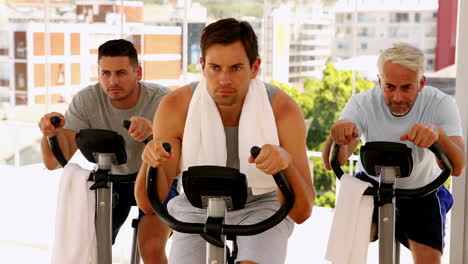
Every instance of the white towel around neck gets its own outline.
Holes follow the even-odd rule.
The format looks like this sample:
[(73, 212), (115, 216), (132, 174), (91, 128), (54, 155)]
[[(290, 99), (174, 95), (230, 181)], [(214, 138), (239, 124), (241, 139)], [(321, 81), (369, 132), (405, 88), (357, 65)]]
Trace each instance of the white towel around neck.
[(369, 242), (371, 222), (373, 207), (373, 197), (368, 195), (363, 195), (364, 191), (372, 184), (360, 180), (348, 174), (344, 174), (340, 181), (340, 186), (328, 242), (326, 254), (326, 259), (330, 261), (334, 264), (363, 264), (367, 263), (367, 251)]
[[(191, 166), (207, 165), (226, 166), (227, 157), (226, 148), (226, 137), (224, 128), (220, 114), (215, 103), (207, 91), (206, 81), (203, 77), (197, 87), (193, 95), (190, 103), (184, 130), (180, 167), (183, 172)], [(250, 80), (250, 86), (244, 101), (239, 123), (238, 134), (240, 171), (247, 176), (248, 184), (252, 189), (253, 195), (258, 195), (276, 190), (276, 185), (272, 176), (264, 174), (263, 172), (256, 168), (255, 164), (247, 163), (250, 156), (250, 148), (253, 146), (261, 146), (265, 144), (279, 145), (279, 142), (275, 120), (273, 112), (264, 83), (257, 79)]]

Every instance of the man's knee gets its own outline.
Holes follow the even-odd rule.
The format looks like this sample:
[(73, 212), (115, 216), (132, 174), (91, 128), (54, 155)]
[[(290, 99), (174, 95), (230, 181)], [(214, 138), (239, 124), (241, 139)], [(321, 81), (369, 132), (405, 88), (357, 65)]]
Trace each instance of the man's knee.
[(152, 252), (156, 252), (159, 254), (165, 251), (166, 243), (171, 231), (169, 227), (162, 222), (157, 216), (153, 215), (146, 215), (141, 218), (138, 227), (138, 238), (140, 250), (142, 254), (145, 253), (152, 254)]
[(166, 242), (167, 239), (162, 237), (158, 238), (148, 238), (142, 239), (140, 235), (139, 238), (139, 248), (142, 253), (150, 254), (155, 253), (159, 254), (165, 250)]
[(139, 241), (139, 246), (140, 254), (144, 262), (144, 263), (153, 264), (165, 264), (167, 263), (167, 259), (165, 251), (165, 241), (149, 240), (145, 240), (143, 241)]
[(439, 264), (441, 263), (441, 259), (442, 253), (440, 250), (433, 248), (424, 244), (420, 243), (410, 240), (409, 242), (409, 246), (413, 256), (414, 263), (417, 264), (424, 264), (428, 263), (435, 264)]

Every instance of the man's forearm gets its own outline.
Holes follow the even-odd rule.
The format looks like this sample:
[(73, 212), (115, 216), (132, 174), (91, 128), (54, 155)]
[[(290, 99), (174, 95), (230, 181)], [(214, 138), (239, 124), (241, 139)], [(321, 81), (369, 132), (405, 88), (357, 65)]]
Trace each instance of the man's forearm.
[[(357, 146), (358, 142), (357, 138), (350, 143), (346, 145), (340, 145), (340, 149), (338, 155), (338, 159), (340, 166), (344, 165), (355, 150)], [(331, 149), (331, 148), (333, 141), (331, 137), (329, 137), (325, 143), (324, 146), (322, 153), (322, 159), (326, 169), (330, 170), (332, 169), (329, 160)]]
[[(312, 208), (315, 200), (315, 190), (313, 184), (308, 184), (305, 180), (301, 175), (298, 169), (292, 163), (284, 172), (284, 173), (288, 180), (295, 194), (295, 202), (293, 207), (289, 215), (295, 222), (299, 224), (302, 223), (309, 218), (312, 212)], [(278, 191), (279, 195), (279, 199), (280, 203), (283, 203), (284, 197), (280, 191)], [(310, 175), (306, 175), (305, 177), (310, 177)]]
[[(153, 210), (147, 195), (146, 177), (148, 166), (146, 163), (143, 163), (139, 171), (135, 185), (135, 196), (137, 203), (138, 207), (146, 214), (152, 214)], [(157, 186), (158, 188), (157, 193), (161, 202), (165, 200), (169, 193), (171, 187), (172, 181), (170, 183), (165, 174), (163, 170), (158, 169), (157, 182)]]
[(446, 154), (452, 165), (452, 176), (458, 176), (464, 171), (466, 161), (465, 160), (464, 144), (461, 137), (449, 137), (444, 133), (440, 134), (437, 142)]
[(59, 165), (49, 146), (48, 137), (44, 136), (43, 135), (41, 142), (41, 146), (42, 158), (43, 162), (47, 169), (51, 170), (56, 169), (60, 166)]
[[(66, 160), (69, 160), (73, 155), (77, 149), (77, 146), (75, 142), (75, 138), (76, 132), (69, 130), (64, 129), (60, 129), (56, 135), (60, 149), (62, 152)], [(59, 165), (55, 157), (50, 148), (47, 136), (43, 136), (41, 143), (42, 158), (45, 165), (49, 170), (55, 169), (59, 167)]]
[(359, 140), (355, 139), (346, 145), (340, 145), (340, 150), (338, 154), (338, 157), (340, 165), (342, 166), (347, 162), (349, 158), (354, 152), (357, 146)]

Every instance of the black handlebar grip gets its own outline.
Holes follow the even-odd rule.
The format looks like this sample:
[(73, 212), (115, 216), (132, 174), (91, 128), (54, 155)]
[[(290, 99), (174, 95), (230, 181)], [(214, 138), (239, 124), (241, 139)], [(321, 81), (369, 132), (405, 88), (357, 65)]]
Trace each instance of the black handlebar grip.
[(50, 121), (55, 128), (57, 128), (59, 125), (61, 120), (59, 116), (55, 116), (51, 117)]
[(169, 153), (171, 152), (171, 147), (170, 143), (166, 142), (162, 143), (163, 148)]
[[(122, 125), (125, 129), (129, 130), (129, 129), (131, 125), (131, 121), (129, 120), (124, 120), (122, 121)], [(143, 142), (145, 145), (154, 138), (150, 135), (150, 136), (143, 141)]]
[(341, 178), (344, 173), (340, 165), (338, 157), (340, 146), (340, 145), (334, 142), (333, 141), (330, 147), (330, 151), (329, 162), (332, 169), (338, 179), (342, 179)]
[(129, 129), (131, 125), (131, 121), (127, 120), (124, 120), (122, 123), (123, 127), (127, 129), (128, 130)]
[[(48, 138), (50, 148), (56, 159), (62, 168), (66, 166), (68, 162), (64, 156), (62, 150), (61, 152), (60, 146), (58, 140), (56, 136), (51, 136), (53, 137)], [(55, 116), (51, 117), (50, 121), (55, 128), (57, 128), (60, 124), (61, 118), (58, 116)]]
[(257, 146), (253, 146), (250, 151), (251, 155), (254, 158), (258, 158), (256, 157), (260, 154), (261, 148)]

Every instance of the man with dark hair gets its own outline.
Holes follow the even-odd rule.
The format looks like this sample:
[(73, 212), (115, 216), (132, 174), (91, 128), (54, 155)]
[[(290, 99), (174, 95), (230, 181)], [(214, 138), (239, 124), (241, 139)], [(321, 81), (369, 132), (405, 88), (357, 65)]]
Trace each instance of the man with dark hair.
[[(145, 149), (143, 156), (144, 163), (139, 173), (135, 188), (137, 203), (146, 213), (152, 212), (145, 190), (145, 173), (147, 164), (158, 168), (158, 186), (159, 197), (165, 197), (170, 189), (170, 183), (189, 167), (199, 165), (211, 165), (224, 166), (238, 169), (248, 177), (248, 200), (244, 209), (227, 212), (226, 222), (232, 224), (251, 224), (263, 220), (277, 210), (283, 198), (271, 175), (283, 170), (295, 193), (295, 203), (288, 217), (275, 227), (255, 236), (241, 236), (237, 238), (239, 252), (236, 261), (243, 264), (258, 263), (280, 264), (285, 262), (288, 239), (292, 232), (295, 223), (303, 223), (311, 214), (315, 193), (311, 179), (305, 147), (305, 125), (302, 113), (293, 99), (276, 87), (256, 79), (261, 61), (259, 57), (257, 39), (253, 30), (248, 23), (229, 18), (221, 20), (207, 26), (202, 32), (201, 41), (202, 56), (200, 60), (203, 71), (203, 77), (200, 82), (184, 86), (168, 94), (162, 101), (154, 119), (153, 133), (156, 137)], [(169, 262), (174, 264), (205, 263), (205, 241), (199, 235), (185, 234), (174, 231)], [(191, 206), (184, 193), (168, 203), (168, 210), (176, 219), (189, 222), (203, 222), (206, 216), (206, 211)], [(249, 150), (253, 145), (262, 146), (259, 156), (255, 159), (249, 155)], [(162, 147), (162, 142), (169, 142), (172, 146), (171, 153), (166, 152)]]
[(205, 58), (207, 50), (212, 44), (225, 44), (223, 45), (231, 44), (236, 41), (241, 41), (243, 45), (251, 67), (258, 58), (259, 60), (258, 43), (257, 36), (248, 22), (244, 21), (239, 21), (233, 18), (227, 18), (216, 22), (205, 28), (204, 29), (201, 36), (201, 45), (202, 58)]
[(132, 43), (124, 39), (117, 39), (113, 40), (110, 40), (106, 42), (99, 46), (98, 51), (98, 64), (102, 57), (128, 57), (129, 63), (136, 69), (139, 65), (138, 60), (138, 56), (137, 51)]
[[(161, 100), (170, 90), (165, 87), (159, 85), (141, 81), (142, 75), (142, 69), (139, 65), (137, 51), (131, 42), (121, 39), (108, 41), (100, 46), (98, 50), (98, 69), (99, 83), (91, 85), (79, 91), (75, 96), (64, 116), (56, 112), (47, 114), (39, 121), (39, 126), (44, 136), (41, 144), (43, 161), (48, 169), (58, 169), (58, 164), (47, 142), (47, 137), (57, 136), (61, 148), (66, 159), (70, 159), (77, 149), (75, 136), (79, 130), (91, 128), (114, 130), (124, 137), (125, 141), (128, 160), (127, 164), (116, 166), (113, 174), (127, 175), (136, 173), (140, 167), (144, 145), (142, 141), (152, 135), (152, 119)], [(140, 217), (138, 238), (141, 255), (145, 263), (166, 263), (165, 248), (166, 241), (171, 231), (158, 217), (152, 214), (146, 216), (140, 209)], [(136, 205), (134, 194), (134, 183), (113, 183), (112, 235), (113, 244), (121, 226), (125, 221), (132, 205)], [(50, 121), (51, 116), (59, 116), (61, 119), (59, 127), (55, 128)], [(168, 200), (177, 194), (176, 186), (172, 184), (172, 188), (168, 195)], [(122, 120), (131, 120), (131, 125), (128, 131), (122, 126)]]

